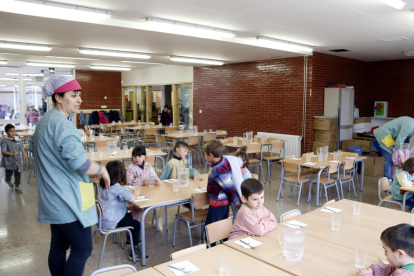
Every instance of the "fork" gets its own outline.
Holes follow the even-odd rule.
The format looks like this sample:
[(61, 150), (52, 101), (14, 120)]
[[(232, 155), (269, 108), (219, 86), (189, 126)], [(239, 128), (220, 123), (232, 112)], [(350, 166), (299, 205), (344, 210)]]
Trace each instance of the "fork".
[(180, 268), (169, 265), (167, 267), (180, 271), (185, 274), (187, 274), (193, 271), (189, 270), (191, 271), (186, 271), (185, 268)]
[(252, 249), (254, 249), (256, 248), (250, 245), (250, 244), (242, 240), (240, 240), (240, 242), (248, 246)]
[(302, 228), (304, 227), (299, 225), (286, 222), (283, 223), (285, 224), (298, 227)]
[(336, 212), (335, 211), (324, 206), (323, 207), (323, 208), (330, 211), (334, 213), (338, 213)]

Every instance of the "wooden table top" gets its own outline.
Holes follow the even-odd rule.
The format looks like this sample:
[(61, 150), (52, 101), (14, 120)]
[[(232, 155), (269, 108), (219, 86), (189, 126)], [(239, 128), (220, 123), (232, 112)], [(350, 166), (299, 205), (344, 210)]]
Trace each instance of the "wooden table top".
[(92, 139), (90, 136), (86, 136), (85, 139), (82, 139), (82, 143), (87, 143), (91, 142), (98, 143), (98, 142), (102, 144), (103, 143), (107, 143), (111, 141), (116, 140), (116, 138), (115, 137), (111, 137), (103, 136), (102, 139), (98, 136), (92, 136)]
[(34, 133), (34, 131), (28, 132), (29, 131), (26, 131), (22, 132), (17, 132), (16, 134), (20, 137), (29, 137), (33, 135)]
[[(411, 214), (396, 210), (364, 203), (362, 203), (360, 215), (353, 215), (353, 201), (344, 199), (329, 205), (329, 206), (343, 210), (337, 213), (341, 218), (340, 231), (331, 231), (331, 220), (334, 213), (328, 212), (322, 212), (323, 207), (292, 219), (309, 225), (305, 227), (306, 235), (337, 245), (353, 250), (358, 248), (366, 252), (370, 255), (375, 257), (384, 258), (384, 254), (380, 237), (382, 231), (389, 227), (402, 223), (406, 223), (411, 224)], [(281, 224), (279, 226), (284, 228), (289, 227)]]
[(202, 188), (206, 188), (207, 184), (208, 174), (203, 174), (199, 176), (202, 180), (197, 183), (192, 179), (190, 177), (190, 182), (188, 187), (179, 187), (179, 191), (175, 192), (173, 190), (173, 184), (166, 181), (161, 181), (160, 185), (152, 187), (146, 186), (140, 186), (140, 195), (145, 196), (149, 198), (149, 200), (137, 202), (134, 202), (133, 205), (141, 208), (145, 208), (153, 206), (167, 203), (171, 203), (179, 201), (183, 201), (189, 199), (193, 193), (197, 193), (196, 189), (200, 186)]
[(287, 142), (286, 140), (282, 140), (272, 139), (273, 140), (267, 139), (269, 140), (258, 139), (257, 142), (247, 143), (242, 143), (242, 142), (239, 138), (236, 146), (233, 142), (233, 138), (235, 137), (229, 137), (229, 138), (221, 140), (223, 144), (227, 147), (242, 147), (257, 144), (261, 144), (259, 145), (265, 144), (269, 144), (270, 141), (275, 142), (281, 142), (285, 143)]
[(401, 185), (400, 190), (402, 190), (409, 192), (413, 192), (414, 194), (414, 185), (410, 186), (402, 186)]
[(208, 276), (213, 275), (218, 275), (219, 269), (219, 259), (222, 258), (230, 263), (230, 275), (249, 275), (253, 276), (276, 275), (292, 275), (274, 267), (235, 250), (225, 245), (218, 245), (209, 249), (194, 253), (172, 261), (155, 266), (155, 269), (164, 275), (169, 276), (169, 275), (174, 276), (175, 274), (168, 269), (167, 266), (176, 264), (188, 260), (200, 270), (190, 274), (199, 275), (204, 275)]
[[(207, 133), (201, 132), (195, 133), (188, 131), (183, 131), (183, 134), (181, 135), (178, 133), (169, 134), (165, 134), (164, 137), (172, 139), (186, 139), (190, 137), (191, 136), (204, 136), (204, 134), (209, 134)], [(216, 133), (217, 136), (220, 136), (227, 135), (227, 132), (225, 131), (218, 131), (212, 133)]]
[[(281, 162), (296, 164), (307, 167), (319, 169), (327, 167), (331, 164), (336, 164), (333, 162), (328, 162), (333, 160), (333, 156), (332, 154), (328, 154), (328, 158), (327, 160), (319, 161), (317, 155), (313, 155), (310, 162), (314, 163), (316, 164), (310, 165), (308, 164), (304, 165), (309, 161), (306, 161), (306, 157), (305, 156), (299, 157), (295, 157), (299, 160), (289, 159), (282, 159)], [(340, 157), (335, 160), (340, 161), (340, 163), (344, 163), (347, 159), (344, 155)], [(354, 160), (357, 161), (367, 159), (367, 157), (365, 156), (356, 156)]]
[[(126, 276), (159, 276), (164, 275), (155, 269), (151, 267), (143, 270), (137, 271), (137, 272), (125, 275)], [(116, 274), (111, 274), (114, 276), (116, 276)]]
[[(107, 150), (102, 150), (102, 156), (99, 156), (99, 152), (88, 152), (86, 153), (90, 160), (104, 162), (104, 161), (108, 162), (114, 160), (119, 160), (121, 161), (125, 158), (131, 158), (133, 148), (125, 150), (120, 150), (116, 153), (116, 157), (112, 157)], [(158, 156), (165, 155), (168, 154), (164, 152), (147, 149), (146, 148), (146, 152), (147, 156)]]
[(171, 126), (173, 127), (168, 126), (150, 125), (149, 127), (145, 127), (145, 126), (143, 123), (142, 125), (130, 127), (128, 127), (125, 129), (132, 130), (141, 130), (150, 128), (151, 129), (166, 129), (166, 131), (170, 131), (177, 130), (178, 126)]

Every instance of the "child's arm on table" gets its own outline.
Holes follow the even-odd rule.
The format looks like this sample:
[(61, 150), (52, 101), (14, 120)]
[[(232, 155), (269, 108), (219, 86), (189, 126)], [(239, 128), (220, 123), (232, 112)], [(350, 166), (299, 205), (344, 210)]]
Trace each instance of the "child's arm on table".
[(148, 167), (147, 168), (149, 172), (150, 179), (154, 179), (155, 181), (155, 185), (159, 185), (160, 184), (160, 180), (157, 175), (155, 171), (152, 166), (148, 164)]

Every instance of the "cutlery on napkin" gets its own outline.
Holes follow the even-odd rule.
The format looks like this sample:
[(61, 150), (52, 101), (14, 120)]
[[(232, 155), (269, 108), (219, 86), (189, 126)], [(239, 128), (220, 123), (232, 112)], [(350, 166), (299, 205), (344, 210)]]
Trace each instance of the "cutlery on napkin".
[(247, 249), (251, 249), (256, 247), (262, 244), (262, 243), (250, 237), (249, 237), (235, 241), (234, 242), (239, 245)]

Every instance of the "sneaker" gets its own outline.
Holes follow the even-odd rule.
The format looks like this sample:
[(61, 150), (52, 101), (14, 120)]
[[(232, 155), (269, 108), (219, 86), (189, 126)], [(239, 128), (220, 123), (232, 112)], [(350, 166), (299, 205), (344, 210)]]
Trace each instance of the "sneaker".
[(20, 187), (15, 187), (15, 191), (19, 193), (22, 193), (22, 191)]
[[(141, 261), (142, 259), (142, 254), (141, 250), (137, 248), (136, 250), (135, 248), (135, 253), (136, 261)], [(132, 253), (132, 251), (129, 256), (129, 259), (132, 260), (133, 260)], [(148, 259), (148, 255), (146, 255), (146, 260)]]
[(10, 188), (14, 188), (14, 187), (13, 183), (9, 182), (6, 183), (8, 184)]
[(126, 246), (131, 246), (131, 240), (130, 242), (129, 237), (125, 243)]

